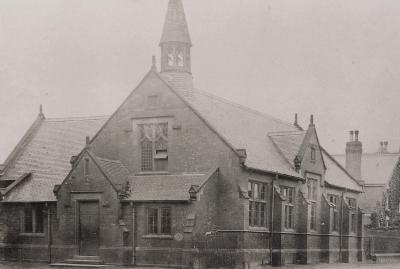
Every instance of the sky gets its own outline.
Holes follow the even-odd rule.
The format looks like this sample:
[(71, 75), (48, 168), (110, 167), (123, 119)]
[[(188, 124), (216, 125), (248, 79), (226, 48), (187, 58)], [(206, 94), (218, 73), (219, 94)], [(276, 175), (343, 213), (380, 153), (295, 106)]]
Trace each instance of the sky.
[[(289, 122), (293, 122), (295, 112), (299, 114), (299, 122), (304, 128), (308, 126), (310, 113), (314, 115), (320, 142), (330, 153), (343, 153), (349, 130), (359, 130), (364, 152), (376, 152), (380, 141), (389, 141), (389, 151), (399, 151), (400, 144), (400, 0), (295, 0), (183, 0), (192, 40), (192, 69), (195, 87)], [(168, 0), (0, 0), (0, 164), (4, 160), (35, 119), (42, 103), (46, 118), (111, 115), (150, 69), (152, 55), (159, 57), (159, 43)]]

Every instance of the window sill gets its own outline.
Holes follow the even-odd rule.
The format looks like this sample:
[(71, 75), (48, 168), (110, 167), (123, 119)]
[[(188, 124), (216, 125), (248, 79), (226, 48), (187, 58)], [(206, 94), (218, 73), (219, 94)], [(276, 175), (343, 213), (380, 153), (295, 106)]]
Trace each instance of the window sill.
[(45, 237), (45, 233), (21, 233), (18, 235), (22, 236), (37, 237)]
[(286, 232), (295, 232), (295, 229), (293, 228), (283, 228), (283, 231)]
[(139, 172), (134, 175), (140, 176), (147, 175), (167, 175), (171, 174), (167, 171), (147, 171), (145, 172)]
[(147, 235), (143, 235), (142, 238), (147, 239), (173, 239), (173, 236), (171, 235), (154, 234), (153, 234), (149, 234)]
[(249, 231), (255, 231), (264, 232), (268, 232), (269, 230), (268, 228), (264, 227), (249, 226)]

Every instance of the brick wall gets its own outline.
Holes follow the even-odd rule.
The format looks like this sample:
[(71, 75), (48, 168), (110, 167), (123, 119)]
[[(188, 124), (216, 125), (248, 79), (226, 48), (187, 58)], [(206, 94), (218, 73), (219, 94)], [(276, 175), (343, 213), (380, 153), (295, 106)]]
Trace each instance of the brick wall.
[(35, 261), (48, 262), (49, 258), (48, 245), (49, 247), (48, 226), (48, 216), (49, 212), (51, 218), (54, 214), (55, 210), (55, 204), (53, 203), (48, 204), (48, 207), (44, 204), (43, 224), (44, 226), (43, 233), (39, 234), (29, 234), (23, 233), (22, 227), (22, 218), (24, 210), (24, 204), (13, 204), (2, 204), (0, 216), (1, 237), (0, 258), (1, 260), (24, 261)]
[(99, 201), (99, 256), (107, 263), (115, 263), (119, 264), (123, 263), (123, 227), (119, 224), (120, 213), (128, 210), (122, 208), (116, 192), (110, 183), (104, 176), (89, 156), (86, 153), (81, 159), (89, 158), (89, 176), (85, 178), (83, 168), (83, 161), (79, 162), (74, 168), (72, 172), (61, 187), (57, 195), (57, 210), (56, 219), (54, 222), (52, 256), (55, 261), (61, 261), (79, 254), (78, 243), (78, 209), (79, 201), (94, 200)]

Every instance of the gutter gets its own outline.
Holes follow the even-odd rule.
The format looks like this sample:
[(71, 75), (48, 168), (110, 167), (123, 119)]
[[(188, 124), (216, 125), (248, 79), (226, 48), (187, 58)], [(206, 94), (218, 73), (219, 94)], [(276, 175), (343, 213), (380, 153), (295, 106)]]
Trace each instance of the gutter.
[(274, 171), (264, 170), (256, 168), (249, 167), (245, 165), (243, 165), (243, 168), (248, 170), (262, 173), (266, 174), (279, 176), (286, 177), (291, 179), (300, 180), (304, 182), (305, 182), (305, 179), (299, 175), (299, 176), (290, 175), (282, 173), (281, 173)]

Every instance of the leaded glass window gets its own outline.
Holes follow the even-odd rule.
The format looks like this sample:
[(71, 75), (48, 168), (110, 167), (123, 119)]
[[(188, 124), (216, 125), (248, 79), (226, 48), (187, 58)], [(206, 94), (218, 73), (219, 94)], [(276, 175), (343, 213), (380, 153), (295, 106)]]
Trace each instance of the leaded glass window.
[(168, 123), (159, 123), (155, 124), (142, 124), (138, 125), (139, 129), (140, 139), (141, 155), (141, 170), (145, 172), (148, 171), (166, 171), (168, 167), (167, 168), (168, 150)]

